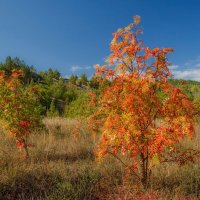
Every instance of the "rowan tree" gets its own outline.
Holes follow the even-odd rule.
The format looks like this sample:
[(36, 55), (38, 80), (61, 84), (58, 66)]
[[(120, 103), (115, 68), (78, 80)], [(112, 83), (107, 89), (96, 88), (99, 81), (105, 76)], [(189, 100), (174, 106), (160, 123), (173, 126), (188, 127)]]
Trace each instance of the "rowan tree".
[(0, 71), (0, 116), (1, 124), (4, 128), (8, 134), (16, 139), (16, 145), (18, 149), (22, 152), (23, 156), (29, 157), (27, 140), (30, 133), (33, 128), (40, 124), (40, 111), (38, 99), (36, 94), (37, 92), (37, 88), (31, 85), (27, 86), (24, 86), (21, 81), (21, 78), (23, 75), (22, 71), (18, 70), (13, 70), (10, 76), (5, 75), (5, 71)]
[(164, 161), (164, 151), (174, 152), (176, 144), (186, 137), (192, 137), (194, 130), (193, 124), (195, 116), (198, 112), (194, 105), (181, 89), (168, 83), (168, 79), (173, 77), (168, 67), (170, 64), (166, 57), (169, 52), (173, 52), (172, 48), (152, 48), (146, 47), (140, 37), (142, 31), (139, 26), (140, 20), (140, 16), (134, 16), (134, 22), (123, 29), (119, 29), (114, 34), (110, 46), (111, 53), (107, 60), (108, 66), (95, 65), (96, 69), (95, 77), (99, 78), (100, 84), (104, 84), (104, 82), (109, 81), (103, 88), (97, 102), (98, 107), (92, 118), (93, 120), (92, 125), (101, 124), (100, 130), (102, 134), (97, 152), (98, 157), (103, 157), (108, 154), (113, 154), (116, 158), (120, 154), (131, 159), (127, 166), (131, 171), (141, 182), (145, 188), (148, 187), (151, 174), (151, 170), (156, 163)]

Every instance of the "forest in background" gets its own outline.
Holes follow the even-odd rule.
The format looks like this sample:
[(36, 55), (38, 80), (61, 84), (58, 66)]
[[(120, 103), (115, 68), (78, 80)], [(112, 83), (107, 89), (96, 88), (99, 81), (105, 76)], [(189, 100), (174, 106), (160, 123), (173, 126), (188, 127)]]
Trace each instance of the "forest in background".
[[(62, 77), (61, 73), (57, 70), (50, 68), (46, 71), (38, 71), (32, 66), (27, 65), (23, 60), (17, 57), (13, 58), (9, 56), (5, 60), (5, 62), (0, 63), (0, 70), (3, 70), (9, 76), (13, 70), (20, 70), (24, 73), (21, 79), (24, 87), (26, 87), (31, 85), (37, 87), (37, 94), (39, 101), (39, 105), (40, 112), (42, 116), (52, 117), (56, 117), (79, 118), (83, 118), (89, 116), (92, 112), (92, 108), (88, 106), (91, 97), (89, 93), (91, 90), (97, 94), (100, 93), (102, 88), (99, 85), (99, 83), (95, 77), (89, 79), (85, 73), (79, 76), (74, 74), (68, 77), (69, 78)], [(200, 103), (200, 82), (195, 81), (191, 80), (186, 80), (170, 79), (169, 82), (173, 85), (182, 88), (186, 95), (190, 97), (191, 100), (195, 102), (199, 105)]]

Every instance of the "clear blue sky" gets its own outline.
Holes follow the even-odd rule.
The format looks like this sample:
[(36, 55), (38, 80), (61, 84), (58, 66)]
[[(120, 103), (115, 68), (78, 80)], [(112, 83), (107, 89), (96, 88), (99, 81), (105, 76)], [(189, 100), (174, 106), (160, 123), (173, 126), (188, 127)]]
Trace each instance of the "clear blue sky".
[(93, 72), (93, 65), (98, 63), (103, 64), (105, 59), (109, 54), (109, 44), (112, 38), (112, 33), (116, 31), (119, 27), (123, 27), (131, 23), (134, 15), (140, 15), (142, 19), (142, 25), (144, 29), (143, 39), (146, 44), (151, 47), (172, 47), (176, 51), (168, 59), (173, 62), (173, 69), (175, 77), (189, 79), (200, 80), (200, 1), (190, 0), (0, 0), (0, 61), (3, 62), (8, 55), (13, 57), (17, 56), (24, 60), (27, 64), (32, 65), (38, 70), (46, 70), (50, 67), (57, 69), (61, 72), (63, 76), (85, 72), (90, 76)]

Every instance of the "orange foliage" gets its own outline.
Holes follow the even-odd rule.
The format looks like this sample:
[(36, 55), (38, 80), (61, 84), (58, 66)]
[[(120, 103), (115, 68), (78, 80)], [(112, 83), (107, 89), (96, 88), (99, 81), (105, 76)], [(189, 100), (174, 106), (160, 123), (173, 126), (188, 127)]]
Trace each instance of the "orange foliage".
[(110, 82), (103, 90), (99, 98), (98, 107), (94, 118), (102, 122), (101, 129), (102, 135), (97, 153), (100, 158), (109, 153), (116, 156), (119, 153), (133, 160), (129, 165), (137, 176), (146, 188), (148, 184), (152, 167), (155, 161), (160, 162), (162, 157), (163, 149), (170, 148), (187, 136), (192, 137), (194, 130), (193, 123), (195, 115), (198, 113), (194, 105), (181, 89), (176, 88), (168, 83), (168, 78), (172, 76), (168, 67), (169, 63), (166, 57), (169, 52), (173, 52), (172, 48), (157, 48), (151, 49), (145, 46), (139, 38), (142, 30), (138, 28), (140, 17), (136, 16), (133, 23), (128, 26), (124, 29), (120, 29), (114, 33), (114, 37), (110, 45), (111, 54), (108, 58), (109, 67), (96, 65), (96, 72), (95, 76), (101, 77), (101, 84), (102, 80)]
[(16, 145), (19, 150), (24, 149), (26, 157), (28, 157), (27, 140), (32, 128), (39, 123), (40, 119), (39, 115), (39, 111), (37, 108), (37, 97), (35, 96), (35, 92), (33, 87), (24, 87), (20, 80), (22, 76), (22, 71), (18, 70), (13, 70), (11, 75), (7, 76), (4, 71), (0, 71), (0, 117), (6, 125), (5, 128), (7, 131), (9, 136), (15, 137), (16, 141)]

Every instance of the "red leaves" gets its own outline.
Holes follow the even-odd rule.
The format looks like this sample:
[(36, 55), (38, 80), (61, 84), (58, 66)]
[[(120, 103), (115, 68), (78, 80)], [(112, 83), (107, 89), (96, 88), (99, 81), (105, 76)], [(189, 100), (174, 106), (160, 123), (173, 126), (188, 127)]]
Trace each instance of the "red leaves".
[(36, 90), (30, 86), (25, 87), (22, 83), (20, 79), (22, 75), (22, 71), (18, 70), (13, 70), (11, 75), (6, 75), (5, 72), (0, 71), (0, 85), (1, 97), (0, 101), (1, 115), (1, 119), (5, 121), (6, 125), (5, 130), (9, 136), (15, 137), (16, 141), (17, 148), (21, 149), (22, 148), (26, 148), (27, 153), (27, 147), (26, 140), (28, 135), (33, 127), (39, 124), (40, 120), (39, 111), (37, 108), (38, 104), (37, 97), (35, 94)]
[(151, 50), (151, 52), (154, 56), (160, 52), (160, 48), (153, 48), (155, 49)]
[(17, 148), (20, 149), (24, 148), (25, 147), (25, 143), (22, 141), (17, 141), (16, 144)]
[[(134, 25), (126, 27), (125, 29), (119, 29), (114, 35), (111, 45), (111, 54), (108, 59), (113, 68), (107, 68), (106, 66), (98, 67), (95, 75), (98, 76), (103, 80), (109, 80), (109, 84), (103, 88), (99, 98), (97, 112), (102, 123), (101, 131), (103, 135), (100, 142), (99, 149), (100, 155), (103, 157), (108, 149), (114, 154), (121, 152), (122, 155), (129, 157), (133, 170), (135, 170), (139, 167), (143, 169), (143, 176), (151, 170), (152, 165), (149, 164), (156, 155), (157, 159), (162, 157), (165, 147), (171, 147), (186, 137), (192, 135), (194, 131), (193, 126), (193, 120), (196, 110), (193, 104), (182, 90), (173, 86), (168, 83), (168, 79), (171, 75), (169, 68), (169, 64), (165, 55), (174, 50), (170, 48), (157, 48), (151, 49), (143, 45), (142, 41), (137, 38), (138, 26), (141, 17), (137, 16), (134, 19)], [(140, 159), (140, 162), (135, 163), (135, 158)]]
[(22, 76), (23, 72), (20, 70), (13, 70), (11, 76), (11, 77), (16, 78), (18, 78)]
[(137, 15), (138, 16), (134, 16), (134, 22), (137, 26), (140, 22), (141, 20), (141, 17)]
[(19, 122), (20, 127), (26, 129), (28, 129), (29, 128), (31, 124), (30, 121), (24, 120), (23, 120)]
[[(159, 79), (165, 81), (171, 74), (168, 65), (169, 65), (165, 57), (168, 52), (173, 52), (173, 48), (162, 48), (164, 49), (158, 48), (151, 49), (144, 46), (142, 41), (137, 38), (139, 33), (142, 32), (137, 27), (140, 21), (140, 16), (134, 16), (135, 26), (129, 25), (124, 29), (120, 29), (114, 33), (114, 37), (110, 45), (111, 54), (108, 59), (109, 65), (116, 65), (116, 71), (126, 73), (130, 73), (137, 72), (141, 76), (149, 73), (149, 69), (151, 69), (151, 74), (155, 77), (153, 78)], [(121, 66), (122, 62), (125, 67), (125, 70), (118, 71), (118, 65)]]
[(163, 52), (166, 53), (173, 52), (173, 49), (171, 48), (163, 48)]
[(89, 101), (89, 106), (97, 105), (96, 104), (96, 100), (97, 102), (96, 95), (94, 92), (89, 92), (89, 94), (91, 98), (90, 103)]
[(95, 65), (96, 69), (95, 76), (100, 76), (100, 75), (105, 73), (105, 71), (106, 67), (104, 66), (100, 67), (99, 65)]
[(163, 157), (162, 162), (175, 162), (179, 164), (181, 166), (189, 163), (193, 163), (199, 158), (200, 152), (200, 151), (197, 151), (193, 149), (185, 149), (175, 148), (171, 150), (169, 154), (165, 157)]

